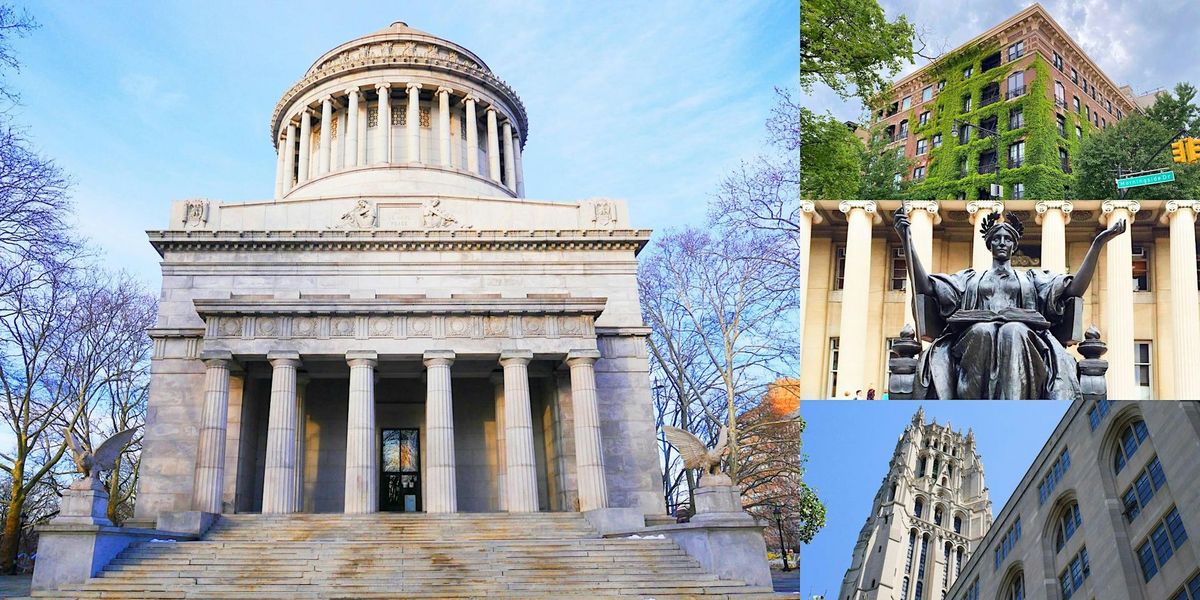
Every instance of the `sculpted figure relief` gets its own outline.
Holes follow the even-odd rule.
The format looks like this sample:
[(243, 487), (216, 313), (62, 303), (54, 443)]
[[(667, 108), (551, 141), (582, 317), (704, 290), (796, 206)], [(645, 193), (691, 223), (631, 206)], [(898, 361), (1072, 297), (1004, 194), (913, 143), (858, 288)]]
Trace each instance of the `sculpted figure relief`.
[(1016, 399), (1077, 399), (1082, 394), (1075, 360), (1050, 330), (1062, 322), (1067, 301), (1083, 295), (1091, 282), (1102, 246), (1126, 230), (1126, 221), (1118, 220), (1096, 237), (1075, 274), (1063, 274), (1037, 269), (1016, 272), (1010, 261), (1025, 228), (1015, 216), (1002, 217), (994, 213), (984, 218), (980, 231), (993, 258), (991, 267), (980, 272), (970, 268), (951, 274), (928, 274), (913, 248), (907, 216), (901, 208), (895, 215), (895, 227), (903, 242), (914, 293), (932, 300), (946, 326), (919, 358), (913, 392), (913, 398)]
[(447, 229), (470, 228), (461, 224), (456, 217), (440, 207), (441, 201), (438, 199), (425, 200), (422, 204), (422, 220), (424, 228), (439, 229)]
[(369, 228), (374, 226), (375, 219), (373, 206), (368, 200), (360, 199), (353, 208), (345, 213), (340, 217), (338, 223), (333, 227), (338, 228)]

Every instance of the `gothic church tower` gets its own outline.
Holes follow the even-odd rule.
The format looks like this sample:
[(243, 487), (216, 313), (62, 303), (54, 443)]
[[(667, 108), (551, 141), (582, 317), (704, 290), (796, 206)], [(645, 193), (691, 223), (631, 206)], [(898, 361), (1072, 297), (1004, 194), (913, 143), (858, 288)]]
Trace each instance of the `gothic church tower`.
[(992, 523), (992, 507), (985, 484), (981, 459), (976, 452), (973, 431), (964, 435), (951, 429), (950, 424), (925, 423), (923, 408), (918, 410), (898, 441), (886, 475), (874, 499), (871, 512), (861, 531), (839, 595), (839, 600), (943, 600), (958, 574)]

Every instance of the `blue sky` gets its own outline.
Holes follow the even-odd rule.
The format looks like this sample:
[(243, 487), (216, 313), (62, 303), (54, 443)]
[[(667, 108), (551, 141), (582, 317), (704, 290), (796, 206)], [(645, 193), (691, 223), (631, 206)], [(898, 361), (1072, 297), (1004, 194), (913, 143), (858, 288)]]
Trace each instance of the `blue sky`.
[(807, 423), (802, 445), (808, 459), (805, 481), (816, 490), (827, 508), (827, 525), (809, 545), (802, 547), (801, 591), (803, 599), (826, 591), (830, 598), (836, 598), (860, 530), (871, 509), (871, 503), (887, 470), (897, 440), (919, 406), (924, 405), (927, 421), (950, 422), (954, 428), (965, 432), (968, 427), (975, 428), (977, 452), (981, 455), (987, 485), (995, 513), (999, 512), (1069, 406), (1069, 402), (1045, 401), (866, 402), (862, 401), (811, 401), (801, 403), (801, 414)]
[(271, 197), (276, 159), (267, 124), (278, 98), (326, 49), (399, 21), (471, 48), (522, 97), (531, 118), (524, 159), (528, 198), (570, 201), (602, 195), (629, 200), (634, 226), (660, 228), (703, 221), (706, 202), (724, 173), (760, 151), (775, 86), (796, 87), (798, 68), (798, 12), (794, 0), (766, 0), (755, 2), (338, 2), (49, 2), (24, 4), (43, 27), (13, 44), (23, 68), (7, 82), (22, 94), (22, 104), (10, 112), (38, 148), (73, 176), (79, 229), (105, 253), (111, 265), (133, 271), (153, 289), (158, 287), (157, 257), (143, 231), (166, 226), (169, 201), (193, 196), (240, 202)]
[[(1200, 3), (1195, 0), (1041, 0), (1041, 4), (1050, 14), (1117, 85), (1130, 84), (1138, 94), (1160, 88), (1171, 89), (1182, 80), (1200, 85), (1200, 63), (1182, 40), (1189, 40), (1200, 20)], [(903, 13), (923, 33), (933, 55), (950, 51), (1032, 4), (1032, 0), (878, 0), (890, 20)], [(858, 120), (861, 116), (861, 105), (858, 100), (844, 101), (825, 86), (817, 86), (803, 101), (803, 105), (822, 114), (826, 109), (842, 120)], [(926, 61), (920, 59), (895, 76), (900, 77), (924, 65)]]

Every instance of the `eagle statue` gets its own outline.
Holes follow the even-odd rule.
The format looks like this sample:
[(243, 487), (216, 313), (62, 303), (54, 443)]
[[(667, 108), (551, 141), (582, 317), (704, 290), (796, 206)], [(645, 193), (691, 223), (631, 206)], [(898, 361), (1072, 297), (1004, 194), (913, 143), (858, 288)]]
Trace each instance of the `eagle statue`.
[(90, 479), (99, 472), (113, 470), (122, 450), (134, 437), (137, 430), (133, 428), (118, 432), (99, 445), (94, 452), (89, 452), (75, 437), (71, 431), (66, 431), (66, 438), (72, 452), (73, 459), (84, 480)]
[(666, 440), (679, 452), (683, 459), (685, 468), (689, 469), (698, 468), (704, 471), (699, 484), (702, 487), (708, 486), (731, 485), (731, 479), (721, 471), (721, 462), (724, 455), (729, 451), (728, 440), (728, 427), (721, 427), (716, 446), (710, 450), (699, 438), (687, 431), (679, 428), (664, 425), (662, 429)]

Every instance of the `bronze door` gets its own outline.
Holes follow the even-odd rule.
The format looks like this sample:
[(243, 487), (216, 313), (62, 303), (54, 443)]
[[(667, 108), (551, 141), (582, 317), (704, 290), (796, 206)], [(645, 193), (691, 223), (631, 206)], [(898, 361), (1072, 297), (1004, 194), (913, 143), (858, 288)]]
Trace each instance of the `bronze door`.
[(380, 491), (381, 495), (380, 504), (380, 511), (418, 512), (422, 510), (421, 503), (420, 459), (419, 429), (413, 428), (382, 430), (381, 482)]

